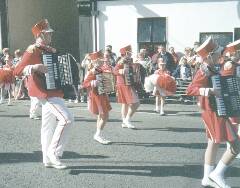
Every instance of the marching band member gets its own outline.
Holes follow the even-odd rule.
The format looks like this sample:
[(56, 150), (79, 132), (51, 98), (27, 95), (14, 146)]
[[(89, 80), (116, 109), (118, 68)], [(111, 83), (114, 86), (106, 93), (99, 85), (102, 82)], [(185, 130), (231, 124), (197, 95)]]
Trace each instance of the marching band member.
[[(223, 65), (226, 71), (225, 70), (226, 75), (230, 75), (234, 74), (236, 66), (239, 66), (240, 64), (240, 40), (238, 40), (234, 42), (227, 45), (224, 51), (225, 58), (223, 58)], [(231, 121), (233, 125), (234, 123), (237, 127), (238, 125), (238, 134), (240, 138), (240, 128), (239, 117), (232, 117), (228, 119), (232, 120)], [(236, 158), (240, 159), (240, 154), (238, 154)], [(227, 143), (227, 147), (230, 147), (230, 144)]]
[[(204, 175), (201, 183), (204, 186), (218, 186), (222, 188), (227, 188), (231, 187), (227, 185), (224, 178), (224, 173), (230, 164), (239, 152), (239, 139), (236, 133), (237, 127), (232, 125), (228, 118), (221, 117), (217, 116), (216, 112), (212, 108), (210, 100), (210, 96), (219, 96), (219, 90), (215, 89), (210, 86), (209, 79), (213, 74), (215, 65), (218, 63), (221, 56), (221, 48), (215, 43), (210, 36), (197, 50), (198, 55), (202, 57), (203, 61), (192, 82), (187, 89), (187, 95), (194, 96), (200, 96), (200, 104), (202, 111), (202, 118), (204, 122), (208, 139), (208, 143), (205, 154), (204, 167)], [(230, 142), (231, 147), (227, 148), (225, 152), (222, 156), (215, 169), (214, 166), (218, 149), (221, 142)]]
[(155, 71), (155, 73), (154, 74), (149, 76), (150, 77), (146, 77), (144, 87), (147, 93), (148, 92), (152, 92), (153, 90), (153, 95), (157, 96), (156, 97), (156, 112), (160, 112), (161, 117), (162, 116), (165, 115), (164, 111), (165, 97), (168, 96), (173, 95), (176, 91), (176, 83), (174, 79), (166, 69), (166, 64), (163, 59), (164, 58), (158, 58), (158, 61), (157, 59), (159, 69)]
[(40, 100), (42, 107), (42, 116), (41, 139), (43, 159), (43, 163), (45, 167), (51, 167), (59, 169), (63, 169), (67, 167), (60, 161), (59, 157), (61, 157), (63, 153), (64, 148), (67, 142), (69, 130), (74, 121), (72, 115), (64, 103), (62, 90), (46, 90), (44, 87), (44, 83), (43, 79), (44, 73), (47, 73), (47, 67), (42, 64), (41, 59), (41, 55), (46, 52), (51, 53), (55, 53), (56, 49), (50, 47), (52, 36), (53, 30), (51, 29), (47, 19), (43, 19), (36, 24), (32, 27), (32, 32), (35, 38), (35, 43), (29, 46), (23, 55), (21, 63), (16, 66), (14, 73), (16, 76), (27, 75), (28, 77), (28, 88), (29, 96), (38, 98)]
[(99, 50), (99, 52), (95, 52), (90, 54), (90, 59), (91, 57), (93, 67), (89, 70), (89, 72), (82, 85), (83, 88), (87, 88), (89, 97), (88, 98), (88, 107), (89, 111), (96, 115), (97, 115), (97, 122), (96, 127), (97, 129), (93, 139), (102, 144), (108, 144), (112, 142), (106, 139), (102, 136), (102, 131), (104, 128), (108, 120), (109, 115), (109, 111), (112, 109), (110, 105), (109, 99), (107, 94), (105, 93), (100, 94), (98, 88), (100, 85), (101, 80), (98, 80), (98, 75), (102, 73), (103, 72), (110, 72), (112, 71), (110, 66), (104, 60), (104, 64), (100, 58), (102, 58), (102, 54)]
[[(159, 69), (155, 71), (155, 74), (158, 74), (161, 78), (158, 80), (162, 82), (159, 83), (159, 88), (155, 87), (155, 89), (152, 94), (156, 96), (156, 112), (160, 112), (160, 115), (163, 116), (165, 115), (164, 111), (165, 97), (174, 94), (176, 90), (176, 83), (174, 79), (170, 76), (170, 72), (166, 70), (166, 63), (165, 63), (163, 58), (158, 58), (158, 67)], [(168, 85), (167, 83), (168, 81)]]
[(2, 66), (4, 67), (0, 69), (0, 73), (2, 76), (2, 82), (0, 84), (1, 89), (0, 104), (3, 103), (4, 95), (3, 97), (5, 89), (8, 93), (8, 105), (12, 104), (11, 103), (11, 88), (14, 92), (14, 83), (15, 79), (13, 73), (14, 67), (12, 63), (13, 58), (9, 55), (6, 55), (4, 60), (6, 64)]
[(131, 77), (127, 74), (128, 70), (126, 67), (132, 67), (133, 62), (131, 57), (132, 53), (131, 46), (129, 45), (125, 47), (120, 49), (121, 57), (118, 61), (116, 65), (114, 71), (115, 76), (116, 74), (116, 82), (117, 98), (117, 102), (121, 104), (122, 104), (121, 114), (122, 116), (122, 127), (125, 128), (129, 128), (134, 129), (135, 127), (131, 122), (130, 120), (136, 111), (140, 104), (138, 96), (136, 90), (133, 85), (127, 85), (126, 81), (127, 77)]

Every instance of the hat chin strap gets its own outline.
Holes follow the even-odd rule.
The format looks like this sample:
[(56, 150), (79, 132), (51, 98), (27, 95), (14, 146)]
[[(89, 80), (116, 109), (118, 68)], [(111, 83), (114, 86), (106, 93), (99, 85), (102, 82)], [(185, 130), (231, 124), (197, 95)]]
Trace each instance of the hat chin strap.
[(45, 45), (46, 46), (50, 44), (50, 43), (47, 39), (43, 33), (40, 33), (40, 34), (37, 39), (36, 42), (39, 40), (40, 44)]
[(43, 34), (41, 33), (36, 39), (36, 44), (40, 46), (45, 45), (46, 45), (45, 39)]

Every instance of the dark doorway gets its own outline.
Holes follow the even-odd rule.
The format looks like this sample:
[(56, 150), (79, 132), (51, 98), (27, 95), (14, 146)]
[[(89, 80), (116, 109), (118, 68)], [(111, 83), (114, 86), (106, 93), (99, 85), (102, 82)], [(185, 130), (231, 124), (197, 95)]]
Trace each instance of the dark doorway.
[(139, 18), (138, 21), (137, 39), (138, 45), (138, 49), (144, 48), (147, 49), (148, 52), (150, 56), (153, 55), (156, 50), (158, 45), (161, 45), (166, 46), (166, 18), (164, 17), (154, 17), (152, 18)]

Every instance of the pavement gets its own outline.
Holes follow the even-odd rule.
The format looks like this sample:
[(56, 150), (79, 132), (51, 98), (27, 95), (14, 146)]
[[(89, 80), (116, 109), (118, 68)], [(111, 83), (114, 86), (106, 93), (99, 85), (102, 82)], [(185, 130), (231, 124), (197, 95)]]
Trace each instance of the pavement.
[[(167, 116), (161, 116), (153, 111), (155, 105), (151, 104), (142, 104), (134, 117), (132, 122), (138, 128), (135, 130), (121, 128), (120, 105), (113, 103), (109, 121), (104, 130), (104, 136), (113, 142), (111, 145), (102, 145), (94, 141), (93, 137), (96, 127), (96, 118), (88, 112), (86, 103), (66, 103), (69, 108), (75, 117), (75, 122), (70, 132), (70, 139), (63, 156), (63, 162), (69, 166), (64, 170), (53, 169), (44, 167), (41, 161), (40, 129), (41, 125), (41, 120), (33, 120), (29, 118), (29, 101), (25, 100), (23, 101), (14, 101), (10, 107), (5, 103), (0, 106), (0, 146), (0, 188), (197, 188), (201, 187), (201, 180), (203, 172), (203, 162), (206, 145), (205, 129), (201, 120), (199, 110), (196, 105), (174, 104), (166, 104), (165, 109)], [(226, 181), (234, 188), (240, 187), (240, 159), (236, 159), (226, 173)], [(219, 152), (218, 160), (226, 147), (225, 145), (221, 145)]]

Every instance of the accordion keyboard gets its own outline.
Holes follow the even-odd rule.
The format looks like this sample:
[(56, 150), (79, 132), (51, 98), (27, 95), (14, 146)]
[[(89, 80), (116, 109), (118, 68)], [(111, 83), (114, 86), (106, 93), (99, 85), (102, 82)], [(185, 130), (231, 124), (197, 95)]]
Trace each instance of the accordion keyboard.
[[(224, 99), (221, 97), (216, 97), (215, 100), (216, 98), (217, 112), (219, 116), (225, 116), (227, 112), (226, 113), (226, 109), (224, 103)], [(215, 75), (211, 77), (212, 82), (214, 90), (215, 89), (220, 90), (222, 89), (221, 84), (221, 79), (220, 75)]]
[(47, 89), (55, 89), (56, 87), (55, 80), (58, 80), (59, 78), (59, 77), (57, 73), (57, 68), (56, 61), (54, 64), (54, 59), (53, 54), (43, 54), (42, 58), (43, 60), (43, 64), (47, 67), (48, 73), (45, 74), (46, 78), (46, 83)]
[(49, 90), (58, 89), (62, 89), (68, 85), (73, 85), (72, 73), (71, 68), (70, 58), (69, 54), (65, 55), (59, 56), (55, 53), (46, 53), (42, 54), (42, 60), (43, 64), (47, 67), (48, 71), (45, 75), (46, 79), (45, 78), (46, 89)]
[(239, 79), (235, 76), (225, 76), (215, 75), (211, 77), (211, 78), (214, 90), (215, 89), (217, 89), (221, 91), (221, 96), (215, 97), (216, 105), (216, 111), (219, 116), (225, 116), (230, 117), (239, 116), (240, 114), (240, 101), (239, 84), (240, 86)]

